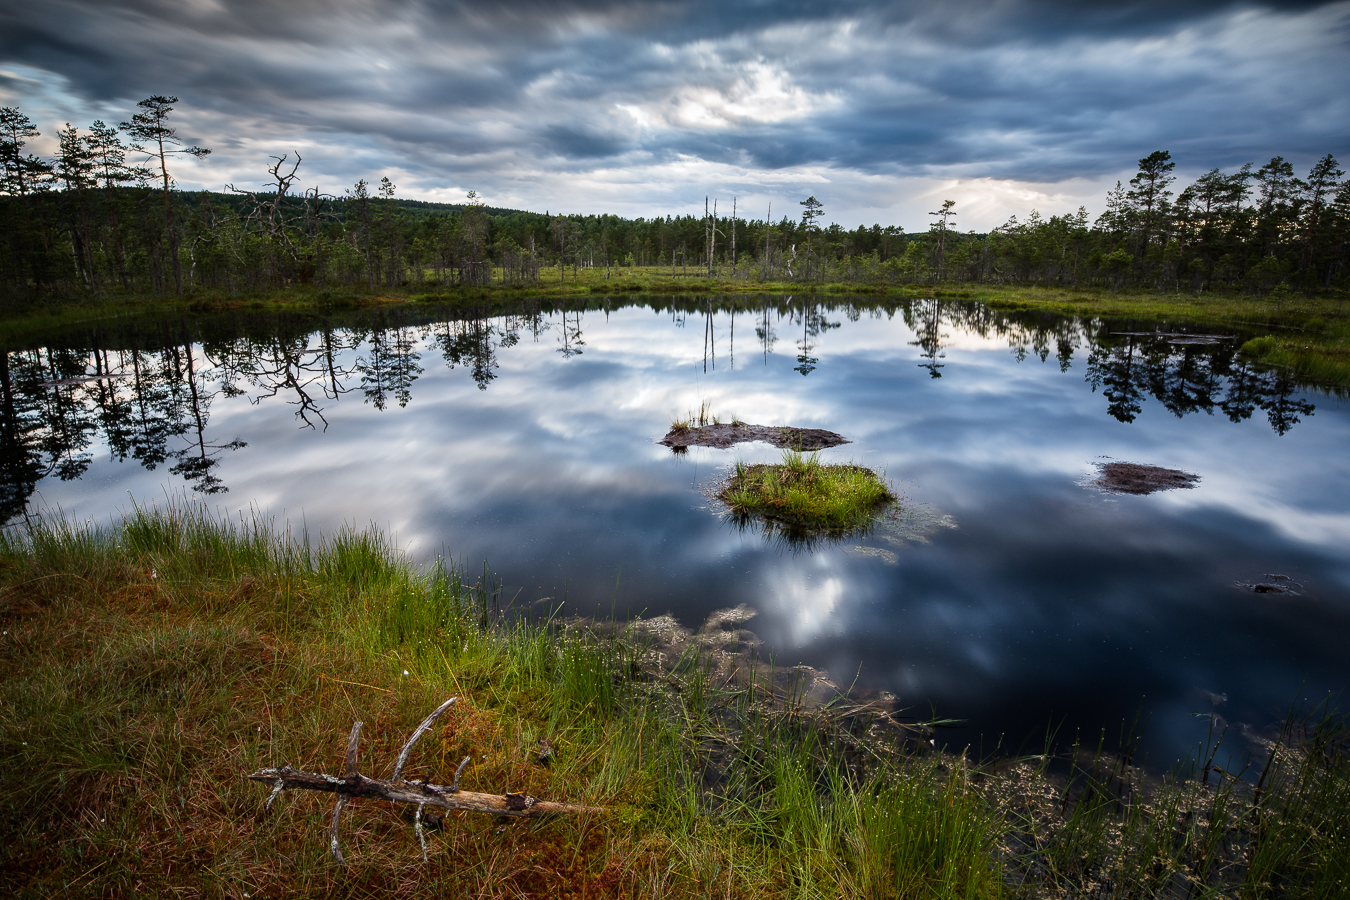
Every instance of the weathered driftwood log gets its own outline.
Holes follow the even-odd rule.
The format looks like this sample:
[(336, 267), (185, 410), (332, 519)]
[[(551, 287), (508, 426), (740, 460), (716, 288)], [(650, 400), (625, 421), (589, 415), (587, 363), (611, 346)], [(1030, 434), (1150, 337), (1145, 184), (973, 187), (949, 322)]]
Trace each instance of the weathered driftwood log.
[(416, 805), (414, 827), (426, 859), (426, 841), (423, 826), (423, 809), (428, 806), (516, 817), (540, 817), (568, 813), (603, 812), (603, 808), (545, 801), (523, 794), (489, 794), (459, 790), (460, 777), (471, 758), (462, 759), (450, 786), (402, 779), (402, 772), (415, 743), (458, 699), (451, 697), (423, 720), (402, 748), (389, 780), (372, 779), (358, 772), (358, 743), (363, 722), (355, 722), (348, 738), (345, 773), (342, 777), (293, 769), (288, 766), (261, 769), (246, 777), (273, 787), (266, 803), (267, 809), (284, 790), (309, 790), (337, 794), (330, 830), (330, 850), (337, 863), (345, 862), (339, 845), (339, 829), (341, 813), (349, 798), (369, 798)]

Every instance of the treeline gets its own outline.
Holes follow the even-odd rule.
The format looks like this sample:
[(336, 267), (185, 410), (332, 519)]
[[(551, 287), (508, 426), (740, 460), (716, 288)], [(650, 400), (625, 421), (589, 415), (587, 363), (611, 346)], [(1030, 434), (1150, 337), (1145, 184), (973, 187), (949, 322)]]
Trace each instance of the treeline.
[(748, 218), (714, 202), (703, 216), (640, 218), (544, 214), (489, 208), (471, 192), (465, 204), (452, 206), (399, 199), (390, 180), (360, 181), (339, 196), (301, 189), (299, 155), (270, 158), (264, 187), (193, 193), (176, 190), (172, 169), (180, 156), (206, 157), (209, 149), (184, 145), (169, 120), (177, 98), (158, 96), (142, 101), (130, 122), (61, 130), (57, 157), (47, 160), (25, 151), (39, 132), (18, 108), (0, 108), (0, 296), (7, 304), (121, 294), (181, 294), (200, 290), (253, 291), (307, 283), (377, 286), (524, 283), (578, 278), (582, 269), (603, 270), (605, 278), (635, 267), (669, 269), (672, 276), (702, 275), (766, 281), (906, 283), (961, 282), (1201, 291), (1345, 290), (1350, 239), (1350, 183), (1332, 156), (1326, 156), (1302, 179), (1282, 157), (1227, 173), (1214, 169), (1178, 192), (1171, 154), (1160, 150), (1140, 161), (1138, 175), (1108, 194), (1105, 212), (1092, 222), (1084, 208), (1070, 215), (1014, 217), (990, 233), (959, 232), (954, 202), (945, 201), (924, 233), (907, 233), (899, 226), (822, 226), (823, 206), (811, 196), (791, 216)]

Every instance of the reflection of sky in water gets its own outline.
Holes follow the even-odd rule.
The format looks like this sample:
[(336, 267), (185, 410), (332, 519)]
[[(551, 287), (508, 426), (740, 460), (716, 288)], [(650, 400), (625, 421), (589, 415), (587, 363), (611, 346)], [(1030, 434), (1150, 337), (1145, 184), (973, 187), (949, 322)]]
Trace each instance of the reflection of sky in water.
[[(486, 561), (524, 599), (563, 593), (582, 611), (672, 612), (690, 624), (716, 608), (746, 603), (762, 612), (752, 624), (781, 661), (826, 667), (838, 682), (891, 689), (919, 709), (971, 720), (952, 740), (1031, 746), (1049, 723), (1114, 731), (1141, 704), (1153, 716), (1145, 742), (1154, 760), (1173, 757), (1204, 734), (1211, 693), (1228, 695), (1218, 713), (1262, 728), (1280, 716), (1298, 691), (1312, 698), (1347, 687), (1344, 645), (1350, 629), (1350, 408), (1344, 401), (1316, 395), (1316, 413), (1279, 437), (1260, 410), (1237, 425), (1218, 413), (1175, 416), (1151, 398), (1131, 425), (1106, 416), (1104, 396), (1084, 382), (1085, 350), (1079, 347), (1064, 373), (1054, 355), (1018, 360), (1004, 337), (983, 337), (944, 323), (941, 379), (923, 369), (918, 336), (899, 317), (827, 315), (840, 324), (812, 341), (818, 365), (806, 378), (794, 371), (801, 325), (774, 318), (778, 342), (765, 359), (752, 315), (737, 315), (734, 369), (729, 316), (715, 317), (716, 367), (704, 368), (705, 325), (697, 315), (678, 325), (668, 313), (632, 308), (581, 315), (582, 353), (565, 358), (558, 316), (537, 338), (525, 329), (517, 346), (499, 349), (497, 379), (481, 392), (462, 366), (450, 370), (427, 339), (409, 404), (378, 411), (355, 391), (325, 405), (327, 431), (302, 430), (284, 399), (216, 398), (208, 429), (218, 443), (240, 436), (249, 446), (223, 454), (218, 471), (231, 492), (210, 498), (224, 509), (256, 507), (314, 531), (375, 522), (418, 556), (444, 548), (472, 569)], [(655, 444), (670, 422), (705, 401), (723, 418), (836, 429), (855, 441), (822, 455), (884, 467), (904, 495), (955, 520), (922, 543), (863, 542), (895, 551), (895, 563), (840, 547), (794, 554), (718, 521), (700, 491), (733, 460), (769, 460), (779, 452), (761, 444), (728, 451), (694, 448), (682, 458)], [(41, 500), (77, 516), (100, 517), (181, 488), (179, 480), (107, 459), (106, 449), (79, 482), (42, 481)], [(1080, 484), (1103, 455), (1202, 474), (1199, 488), (1144, 497), (1102, 495)], [(1244, 594), (1231, 585), (1268, 572), (1287, 572), (1309, 589), (1297, 598)], [(350, 366), (364, 346), (341, 354)]]

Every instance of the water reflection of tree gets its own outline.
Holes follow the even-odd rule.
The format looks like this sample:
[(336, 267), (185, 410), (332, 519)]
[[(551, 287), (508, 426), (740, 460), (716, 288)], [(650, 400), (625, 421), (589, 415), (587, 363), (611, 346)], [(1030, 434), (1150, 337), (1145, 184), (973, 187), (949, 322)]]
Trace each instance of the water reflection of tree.
[(1126, 424), (1138, 417), (1144, 396), (1150, 395), (1179, 418), (1201, 411), (1211, 415), (1217, 406), (1233, 423), (1245, 420), (1258, 408), (1267, 412), (1269, 422), (1277, 434), (1284, 435), (1304, 417), (1313, 415), (1315, 406), (1299, 395), (1300, 389), (1286, 369), (1256, 370), (1238, 359), (1230, 341), (1212, 344), (1172, 343), (1165, 339), (1137, 335), (1107, 336), (1099, 337), (1090, 348), (1087, 377), (1095, 392), (1100, 387), (1108, 402), (1108, 413)]
[(1108, 404), (1108, 413), (1117, 420), (1126, 423), (1133, 422), (1142, 409), (1142, 402), (1145, 395), (1144, 387), (1148, 382), (1145, 364), (1137, 356), (1136, 337), (1129, 336), (1122, 351), (1104, 356), (1095, 352), (1090, 355), (1088, 365), (1088, 379), (1095, 391), (1101, 387)]
[(337, 333), (331, 326), (326, 325), (313, 334), (280, 330), (260, 340), (242, 338), (209, 348), (207, 352), (217, 366), (221, 393), (228, 396), (243, 392), (237, 385), (241, 380), (257, 392), (248, 398), (254, 406), (279, 395), (285, 395), (287, 403), (297, 407), (295, 415), (302, 422), (301, 427), (313, 428), (322, 421), (325, 431), (329, 425), (320, 401), (335, 401), (350, 389), (344, 382), (356, 369), (338, 363), (340, 354), (359, 345), (359, 335)]
[(40, 417), (36, 401), (38, 394), (31, 385), (22, 383), (26, 376), (31, 379), (26, 366), (21, 366), (24, 354), (15, 354), (13, 361), (9, 352), (0, 352), (0, 517), (7, 521), (22, 513), (38, 482), (50, 471), (33, 439), (35, 430), (40, 427)]
[[(237, 316), (91, 327), (46, 346), (0, 352), (0, 518), (18, 516), (43, 478), (77, 479), (86, 473), (100, 432), (114, 460), (133, 459), (150, 471), (165, 463), (199, 492), (225, 490), (219, 467), (225, 451), (245, 445), (213, 433), (209, 418), (215, 400), (247, 393), (255, 405), (278, 397), (295, 406), (302, 428), (326, 424), (324, 405), (357, 388), (378, 410), (407, 405), (421, 373), (420, 343), (431, 337), (449, 365), (464, 367), (481, 391), (498, 379), (500, 352), (515, 345), (524, 330), (538, 340), (554, 329), (563, 358), (575, 357), (584, 346), (581, 305), (550, 313), (527, 301), (511, 309), (494, 306), (435, 311), (417, 307), (325, 315), (322, 319)], [(958, 301), (880, 299), (868, 304), (797, 303), (790, 297), (761, 297), (752, 314), (765, 362), (777, 339), (773, 318), (786, 318), (797, 331), (795, 370), (807, 376), (821, 365), (817, 349), (823, 333), (840, 326), (828, 318), (835, 311), (857, 321), (863, 308), (874, 317), (903, 313), (931, 377), (940, 377), (949, 330), (1003, 340), (1018, 359), (1056, 357), (1062, 370), (1070, 367), (1077, 348), (1087, 348), (1087, 381), (1106, 398), (1108, 414), (1123, 422), (1133, 422), (1150, 396), (1178, 416), (1219, 411), (1237, 423), (1261, 409), (1281, 436), (1315, 411), (1288, 369), (1257, 369), (1237, 357), (1232, 342), (1175, 344), (1144, 334), (1119, 334), (1099, 320), (1066, 318)], [(679, 327), (690, 313), (703, 313), (710, 364), (714, 358), (712, 316), (745, 301), (659, 299)]]
[[(508, 317), (496, 325), (482, 312), (473, 317), (440, 323), (436, 331), (436, 339), (448, 367), (452, 369), (457, 365), (469, 367), (472, 379), (480, 390), (485, 390), (496, 377), (495, 371), (499, 366), (496, 352), (498, 347), (513, 347), (519, 340), (519, 326), (516, 320)], [(533, 322), (534, 327), (538, 329), (539, 323)]]
[(1257, 408), (1266, 412), (1271, 427), (1281, 436), (1315, 411), (1315, 405), (1302, 396), (1301, 387), (1288, 369), (1255, 369), (1238, 357), (1233, 339), (1199, 343), (1194, 337), (1177, 340), (1175, 335), (1152, 336), (1098, 320), (1071, 318), (1033, 311), (1006, 311), (975, 303), (921, 300), (907, 302), (903, 310), (906, 322), (915, 333), (924, 361), (921, 365), (937, 378), (942, 356), (943, 324), (986, 338), (1004, 338), (1019, 362), (1033, 356), (1045, 362), (1053, 348), (1061, 370), (1069, 369), (1076, 348), (1086, 346), (1088, 353), (1086, 380), (1107, 399), (1107, 412), (1120, 422), (1133, 422), (1141, 412), (1144, 399), (1150, 396), (1178, 417), (1203, 412), (1210, 415), (1217, 407), (1233, 422), (1245, 421)]
[(558, 352), (566, 359), (582, 354), (585, 343), (581, 326), (581, 310), (573, 310), (574, 318), (574, 324), (568, 322), (568, 311), (564, 310), (562, 316), (562, 327), (559, 342)]
[(767, 365), (767, 356), (772, 351), (778, 337), (774, 333), (770, 319), (770, 306), (768, 301), (765, 297), (761, 302), (761, 307), (759, 321), (756, 326), (756, 336), (762, 347), (762, 351), (765, 364)]
[(68, 350), (47, 351), (44, 359), (40, 351), (35, 352), (34, 362), (43, 367), (41, 376), (54, 386), (41, 392), (41, 418), (43, 425), (37, 432), (39, 450), (49, 460), (50, 472), (63, 481), (76, 479), (83, 475), (92, 461), (92, 455), (87, 449), (97, 431), (96, 418), (80, 396), (87, 389), (82, 385), (63, 385), (59, 383), (78, 377), (84, 370), (78, 355)]
[(221, 451), (245, 446), (242, 441), (215, 442), (207, 437), (211, 401), (222, 392), (218, 379), (204, 370), (183, 322), (175, 333), (165, 324), (159, 350), (145, 351), (134, 341), (128, 349), (110, 351), (95, 334), (91, 348), (38, 348), (0, 353), (0, 514), (7, 520), (21, 513), (40, 480), (51, 475), (67, 481), (83, 476), (92, 462), (91, 444), (101, 430), (113, 459), (134, 458), (149, 470), (173, 459), (170, 471), (188, 481), (196, 491), (214, 493), (226, 489), (215, 471)]
[(1268, 421), (1278, 435), (1283, 436), (1304, 416), (1311, 417), (1315, 409), (1314, 404), (1294, 394), (1302, 389), (1294, 382), (1288, 369), (1279, 369), (1267, 374), (1268, 378), (1265, 385), (1264, 402), (1259, 404), (1267, 413)]
[(915, 334), (917, 339), (908, 343), (912, 346), (917, 346), (922, 350), (921, 357), (926, 361), (918, 365), (928, 370), (931, 378), (936, 379), (942, 376), (940, 370), (946, 365), (936, 360), (946, 357), (943, 351), (942, 316), (942, 303), (937, 300), (925, 300), (907, 307), (904, 316), (906, 323)]
[[(91, 447), (101, 431), (114, 461), (133, 459), (152, 472), (163, 463), (198, 492), (215, 493), (226, 489), (219, 470), (223, 452), (246, 446), (241, 439), (223, 440), (211, 432), (211, 407), (216, 398), (247, 394), (254, 405), (279, 396), (294, 406), (303, 427), (328, 426), (323, 406), (357, 387), (381, 411), (394, 402), (406, 406), (421, 370), (419, 344), (432, 330), (432, 323), (420, 324), (398, 313), (342, 326), (288, 319), (195, 322), (191, 329), (206, 328), (205, 338), (192, 336), (187, 320), (130, 324), (113, 339), (119, 346), (112, 350), (104, 333), (90, 330), (66, 339), (70, 346), (0, 351), (0, 516), (6, 521), (22, 513), (41, 480), (54, 475), (67, 481), (84, 476), (92, 461)], [(444, 324), (438, 335), (449, 364), (467, 364), (481, 390), (495, 377), (497, 350), (517, 343), (520, 322), (539, 333), (545, 326), (537, 310), (520, 315), (492, 318), (486, 313)], [(580, 314), (567, 339), (574, 345), (580, 342)]]
[(357, 359), (355, 370), (360, 376), (360, 384), (365, 397), (377, 410), (384, 410), (391, 395), (402, 409), (411, 400), (411, 387), (423, 371), (416, 348), (418, 338), (410, 327), (389, 328), (377, 327), (368, 330), (365, 335), (366, 353)]
[(176, 461), (168, 470), (192, 483), (194, 490), (204, 493), (218, 493), (228, 490), (215, 471), (220, 462), (221, 451), (241, 449), (247, 444), (238, 438), (222, 443), (209, 442), (206, 435), (210, 404), (221, 393), (231, 393), (211, 371), (198, 372), (196, 357), (197, 353), (190, 336), (187, 322), (183, 320), (180, 331), (180, 341), (169, 343), (167, 358), (172, 364), (172, 377), (169, 383), (173, 424), (168, 432), (187, 439), (188, 444), (168, 452)]
[[(818, 339), (824, 332), (841, 327), (841, 322), (829, 322), (822, 308), (813, 302), (810, 306), (804, 304), (801, 308), (794, 310), (799, 319), (802, 330), (802, 339), (797, 345), (799, 352), (796, 358), (798, 365), (793, 368), (805, 377), (816, 369), (820, 361), (818, 357), (811, 355), (816, 345), (812, 343), (813, 339)], [(793, 298), (789, 297), (788, 302)]]
[(706, 374), (708, 369), (710, 342), (711, 344), (713, 370), (716, 370), (716, 353), (713, 302), (710, 296), (706, 301), (706, 306), (703, 311), (704, 327), (703, 370)]
[(1211, 415), (1215, 404), (1215, 393), (1221, 386), (1213, 366), (1214, 354), (1202, 352), (1194, 345), (1182, 345), (1179, 353), (1163, 350), (1158, 363), (1149, 367), (1150, 393), (1178, 418), (1201, 411)]

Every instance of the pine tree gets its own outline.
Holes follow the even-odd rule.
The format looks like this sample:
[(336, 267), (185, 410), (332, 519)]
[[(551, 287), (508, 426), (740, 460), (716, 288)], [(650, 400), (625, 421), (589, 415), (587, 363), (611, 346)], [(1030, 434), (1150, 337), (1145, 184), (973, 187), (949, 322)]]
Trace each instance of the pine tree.
[(809, 278), (813, 237), (820, 231), (818, 221), (823, 215), (823, 204), (812, 195), (799, 203), (803, 207), (802, 218), (802, 229), (806, 237), (807, 245), (805, 277)]
[(1139, 161), (1139, 172), (1130, 180), (1131, 190), (1125, 195), (1137, 215), (1140, 226), (1139, 256), (1143, 257), (1146, 253), (1160, 222), (1166, 215), (1172, 193), (1168, 188), (1176, 179), (1171, 173), (1175, 167), (1168, 151), (1156, 151)]
[(930, 224), (930, 229), (936, 231), (938, 236), (937, 263), (938, 280), (942, 281), (945, 274), (945, 263), (947, 236), (948, 227), (955, 215), (953, 211), (956, 201), (944, 200), (939, 211), (928, 214), (939, 217), (938, 221)]
[(200, 159), (210, 154), (211, 150), (197, 146), (184, 146), (178, 136), (176, 130), (165, 124), (179, 98), (156, 95), (138, 102), (142, 112), (133, 115), (131, 122), (123, 122), (120, 127), (133, 139), (132, 149), (145, 155), (147, 162), (158, 163), (159, 173), (156, 177), (162, 183), (165, 220), (176, 293), (182, 295), (182, 269), (179, 254), (179, 241), (171, 193), (173, 182), (168, 169), (168, 159), (174, 155), (185, 155)]

